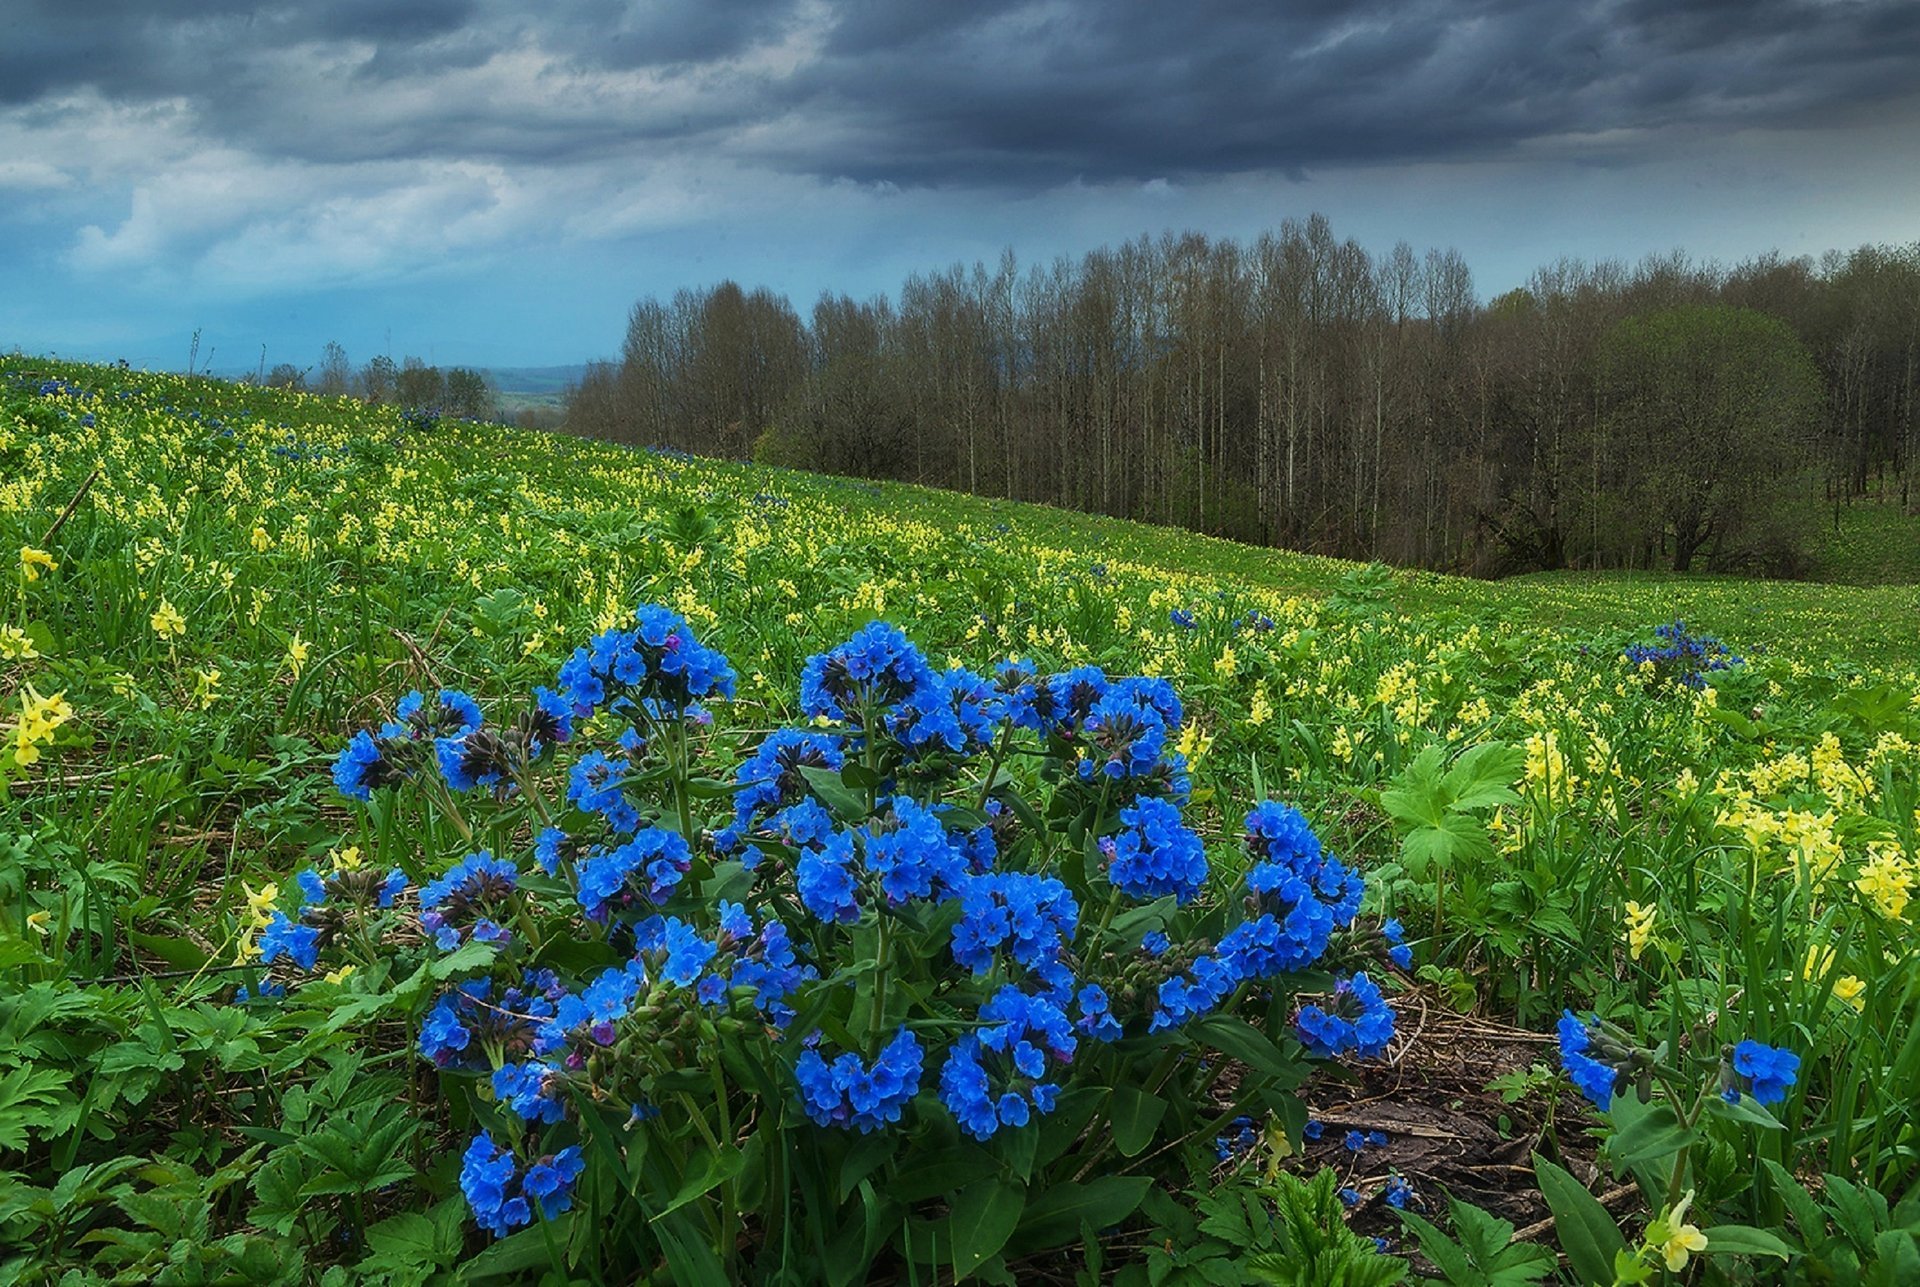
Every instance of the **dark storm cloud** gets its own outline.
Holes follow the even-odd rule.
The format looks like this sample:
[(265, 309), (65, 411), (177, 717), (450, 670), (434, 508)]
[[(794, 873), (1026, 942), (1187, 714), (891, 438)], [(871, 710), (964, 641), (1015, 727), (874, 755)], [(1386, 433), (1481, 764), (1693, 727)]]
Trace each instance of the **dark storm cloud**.
[[(650, 5), (582, 0), (525, 10), (500, 0), (437, 0), (198, 4), (190, 17), (162, 16), (151, 3), (15, 1), (0, 20), (0, 107), (91, 89), (117, 103), (182, 101), (203, 138), (272, 157), (319, 161), (460, 159), (563, 164), (636, 156), (705, 155), (830, 179), (1012, 188), (1493, 156), (1535, 139), (1681, 127), (1782, 126), (1911, 90), (1920, 60), (1920, 5), (1908, 0), (1632, 0), (1599, 5), (1539, 0), (1127, 3), (1086, 0), (805, 4), (792, 0), (678, 0)], [(754, 58), (786, 40), (790, 57)]]
[(946, 20), (917, 26), (885, 10), (850, 10), (796, 92), (828, 122), (820, 146), (789, 153), (787, 163), (898, 183), (1176, 177), (1325, 165), (1485, 156), (1541, 136), (1672, 127), (1792, 124), (1798, 115), (1911, 91), (1920, 61), (1920, 6), (1905, 0), (1848, 3), (1640, 0), (1619, 7), (1526, 2), (1386, 3), (1299, 6), (1251, 3), (1120, 6), (1086, 3), (996, 9), (959, 27)]

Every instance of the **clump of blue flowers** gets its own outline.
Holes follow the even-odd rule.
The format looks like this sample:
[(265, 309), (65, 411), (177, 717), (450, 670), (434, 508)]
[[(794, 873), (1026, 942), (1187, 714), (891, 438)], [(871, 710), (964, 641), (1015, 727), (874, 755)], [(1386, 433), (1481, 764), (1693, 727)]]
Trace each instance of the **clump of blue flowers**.
[(1678, 620), (1654, 628), (1657, 643), (1633, 643), (1625, 649), (1625, 658), (1633, 666), (1651, 665), (1657, 677), (1696, 690), (1705, 688), (1710, 674), (1742, 664), (1744, 659), (1734, 654), (1724, 642), (1714, 636), (1689, 632), (1683, 621)]
[[(353, 734), (335, 765), (335, 783), (350, 800), (409, 790), (491, 848), (425, 862), (416, 915), (435, 967), (413, 1040), (448, 1094), (466, 1095), (474, 1127), (459, 1181), (478, 1224), (497, 1236), (567, 1211), (585, 1170), (604, 1164), (612, 1181), (577, 1191), (617, 1193), (649, 1178), (601, 1150), (614, 1138), (680, 1184), (719, 1156), (746, 1158), (750, 1131), (877, 1133), (918, 1120), (996, 1148), (1071, 1103), (1102, 1113), (1118, 1087), (1161, 1105), (1163, 1137), (1182, 1147), (1223, 1095), (1261, 1113), (1296, 1081), (1266, 1082), (1288, 1059), (1378, 1056), (1393, 1038), (1394, 1013), (1367, 960), (1404, 960), (1399, 926), (1350, 935), (1365, 882), (1325, 849), (1304, 815), (1276, 801), (1257, 802), (1244, 821), (1245, 861), (1224, 881), (1188, 811), (1192, 790), (1175, 743), (1186, 713), (1172, 684), (1082, 667), (1051, 674), (1023, 660), (980, 671), (933, 664), (899, 628), (874, 621), (802, 666), (797, 724), (734, 739), (716, 714), (734, 693), (734, 669), (677, 614), (651, 604), (579, 647), (517, 713), (493, 718), (467, 693), (407, 694), (388, 723)], [(300, 878), (310, 907), (406, 914), (406, 877)], [(315, 970), (346, 948), (296, 914), (262, 931), (274, 961)], [(1236, 1040), (1269, 1042), (1271, 1054), (1214, 1090), (1223, 1057), (1200, 1018), (1226, 1011)], [(726, 1204), (733, 1180), (722, 1176), (699, 1199)], [(1307, 984), (1302, 971), (1338, 966), (1339, 982)], [(1239, 1150), (1255, 1126), (1250, 1111), (1227, 1138)], [(1258, 1026), (1291, 1011), (1290, 1031)]]

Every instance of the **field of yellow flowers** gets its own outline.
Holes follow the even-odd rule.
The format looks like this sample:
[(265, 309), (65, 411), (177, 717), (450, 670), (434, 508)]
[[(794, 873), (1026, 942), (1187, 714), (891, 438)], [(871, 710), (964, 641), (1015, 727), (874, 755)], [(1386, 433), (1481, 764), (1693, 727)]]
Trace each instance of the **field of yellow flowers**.
[[(1240, 816), (1224, 805), (1264, 791), (1298, 805), (1330, 847), (1369, 871), (1367, 912), (1400, 920), (1414, 951), (1393, 983), (1443, 1006), (1550, 1033), (1564, 1011), (1594, 1012), (1651, 1049), (1700, 1053), (1749, 1039), (1798, 1052), (1800, 1073), (1773, 1126), (1733, 1123), (1690, 1144), (1692, 1203), (1660, 1209), (1784, 1231), (1801, 1263), (1842, 1264), (1848, 1224), (1769, 1185), (1767, 1167), (1859, 1185), (1863, 1265), (1920, 1175), (1920, 588), (1561, 575), (1490, 584), (1336, 562), (1032, 507), (648, 452), (240, 385), (11, 356), (0, 365), (0, 746), (0, 1280), (51, 1281), (68, 1268), (237, 1282), (296, 1242), (314, 1275), (365, 1250), (328, 1243), (311, 1222), (349, 1189), (279, 1190), (252, 1169), (324, 1105), (351, 1118), (353, 1088), (310, 1073), (347, 1029), (295, 1008), (264, 1016), (229, 1004), (266, 885), (330, 854), (450, 866), (461, 839), (399, 805), (349, 812), (327, 770), (352, 730), (377, 724), (408, 689), (519, 692), (549, 681), (579, 641), (653, 602), (673, 608), (739, 671), (730, 724), (764, 731), (794, 717), (802, 661), (882, 618), (934, 657), (983, 670), (1011, 655), (1049, 673), (1083, 665), (1171, 679), (1188, 704), (1178, 746), (1193, 776), (1192, 821), (1213, 852), (1231, 851)], [(1714, 669), (1629, 655), (1674, 620), (1729, 649)], [(409, 1237), (457, 1254), (463, 1235), (425, 1182)], [(398, 1097), (418, 1094), (404, 1036), (377, 1066)], [(1555, 1130), (1584, 1130), (1570, 1099)], [(1626, 1221), (1631, 1244), (1658, 1203)], [(183, 1108), (221, 1102), (219, 1123)]]

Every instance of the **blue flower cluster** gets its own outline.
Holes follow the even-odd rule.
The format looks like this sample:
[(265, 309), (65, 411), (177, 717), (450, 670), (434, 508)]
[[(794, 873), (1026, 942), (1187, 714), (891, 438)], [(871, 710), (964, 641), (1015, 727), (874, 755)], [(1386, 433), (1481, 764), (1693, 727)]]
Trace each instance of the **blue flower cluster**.
[(1052, 987), (1067, 977), (1061, 954), (1071, 943), (1078, 924), (1079, 908), (1070, 890), (1058, 878), (1016, 872), (967, 876), (960, 890), (961, 915), (952, 932), (951, 949), (954, 959), (979, 977), (991, 970), (1000, 951)]
[(968, 877), (965, 859), (935, 812), (908, 796), (900, 795), (883, 800), (874, 819), (849, 832), (833, 828), (820, 835), (820, 820), (832, 821), (809, 800), (780, 816), (790, 824), (798, 823), (806, 835), (796, 873), (797, 890), (806, 909), (821, 921), (849, 923), (859, 918), (861, 888), (877, 886), (886, 906), (894, 908), (914, 899), (945, 899), (955, 895)]
[(1179, 808), (1165, 799), (1146, 797), (1118, 812), (1122, 830), (1111, 838), (1109, 878), (1115, 887), (1134, 899), (1149, 900), (1172, 895), (1183, 905), (1203, 889), (1209, 869), (1200, 837), (1184, 823)]
[(1083, 724), (1089, 751), (1079, 762), (1078, 771), (1083, 780), (1093, 780), (1097, 775), (1112, 780), (1144, 779), (1162, 767), (1168, 734), (1178, 731), (1183, 721), (1183, 706), (1170, 684), (1161, 678), (1131, 677), (1111, 682), (1090, 709)]
[(570, 1209), (572, 1186), (585, 1167), (579, 1146), (570, 1146), (553, 1154), (540, 1156), (522, 1172), (513, 1150), (497, 1145), (484, 1129), (472, 1140), (463, 1157), (459, 1184), (480, 1226), (499, 1237), (533, 1221), (530, 1199), (538, 1203), (543, 1218), (552, 1218)]
[(903, 1026), (869, 1066), (852, 1052), (842, 1052), (830, 1064), (811, 1048), (802, 1052), (795, 1069), (803, 1107), (815, 1124), (869, 1133), (899, 1120), (904, 1106), (919, 1092), (925, 1054), (916, 1036)]
[(676, 832), (648, 826), (614, 849), (597, 851), (579, 861), (576, 871), (577, 898), (589, 919), (605, 924), (611, 912), (639, 902), (651, 907), (664, 903), (691, 868), (692, 856), (685, 839)]
[(1797, 1054), (1784, 1048), (1772, 1047), (1750, 1038), (1735, 1044), (1730, 1055), (1731, 1075), (1723, 1074), (1725, 1086), (1721, 1094), (1731, 1102), (1737, 1101), (1743, 1088), (1760, 1104), (1774, 1104), (1784, 1100), (1789, 1089), (1795, 1084), (1800, 1060)]
[(507, 1106), (525, 1122), (551, 1124), (561, 1121), (566, 1108), (559, 1070), (551, 1065), (533, 1060), (517, 1063), (509, 1062), (496, 1069), (490, 1082), (496, 1100)]
[(1620, 1088), (1621, 1074), (1616, 1068), (1593, 1057), (1598, 1021), (1597, 1016), (1590, 1016), (1589, 1021), (1582, 1021), (1568, 1009), (1563, 1014), (1557, 1026), (1562, 1065), (1576, 1087), (1597, 1108), (1605, 1112), (1610, 1106), (1612, 1097)]
[(1744, 659), (1734, 654), (1726, 644), (1715, 636), (1690, 634), (1682, 620), (1654, 628), (1658, 644), (1630, 644), (1625, 651), (1625, 658), (1635, 666), (1651, 663), (1660, 675), (1696, 690), (1706, 687), (1708, 674), (1742, 664)]
[(784, 727), (771, 733), (736, 771), (735, 812), (730, 835), (720, 844), (724, 851), (733, 849), (739, 838), (746, 835), (772, 815), (809, 797), (810, 788), (802, 770), (814, 768), (838, 772), (846, 762), (841, 738), (830, 733)]
[[(356, 736), (335, 767), (341, 786), (361, 793), (424, 774), (459, 790), (487, 790), (510, 824), (541, 798), (533, 771), (581, 725), (593, 738), (550, 765), (571, 808), (536, 830), (530, 849), (544, 879), (481, 850), (420, 890), (420, 926), (442, 951), (476, 939), (503, 945), (490, 976), (455, 983), (433, 1001), (417, 1037), (421, 1055), (439, 1069), (470, 1074), (492, 1132), (474, 1138), (460, 1185), (481, 1224), (496, 1235), (565, 1209), (580, 1162), (573, 1106), (586, 1100), (632, 1111), (631, 1130), (678, 1110), (660, 1082), (711, 1058), (710, 1042), (796, 1027), (805, 983), (845, 962), (810, 956), (848, 940), (828, 927), (883, 917), (877, 968), (901, 983), (880, 1010), (906, 1020), (873, 1033), (833, 1008), (816, 1021), (852, 1049), (835, 1052), (804, 1031), (791, 1091), (813, 1123), (866, 1134), (900, 1121), (939, 1061), (937, 1096), (965, 1134), (981, 1142), (1055, 1111), (1081, 1041), (1118, 1043), (1130, 1028), (1159, 1032), (1321, 959), (1332, 934), (1355, 919), (1363, 882), (1326, 852), (1299, 812), (1268, 802), (1247, 814), (1245, 898), (1159, 921), (1112, 920), (1120, 898), (1188, 906), (1203, 898), (1210, 872), (1204, 844), (1182, 816), (1190, 785), (1174, 743), (1185, 716), (1177, 692), (1161, 678), (1112, 678), (1093, 665), (1049, 675), (1012, 661), (991, 673), (935, 668), (898, 629), (877, 621), (804, 665), (800, 709), (842, 727), (776, 729), (728, 774), (685, 762), (712, 747), (677, 730), (707, 718), (701, 700), (732, 695), (733, 668), (666, 608), (639, 608), (630, 627), (598, 633), (512, 723), (489, 726), (465, 693), (409, 694), (390, 723)], [(1394, 1018), (1377, 983), (1357, 973), (1295, 1017), (1298, 1036), (1319, 1055), (1378, 1054), (1392, 1038)], [(611, 965), (568, 982), (524, 963), (563, 918)], [(652, 826), (661, 793), (679, 780), (678, 806), (723, 790), (732, 788), (721, 831)], [(1056, 825), (1092, 818), (1102, 870), (1047, 869)], [(298, 881), (307, 900), (391, 902), (386, 886), (348, 889), (306, 873)], [(1103, 872), (1116, 896), (1091, 937), (1078, 900)], [(273, 938), (277, 953), (312, 955), (292, 921)], [(943, 943), (967, 980), (915, 955)], [(1396, 962), (1405, 951), (1397, 921), (1380, 929)], [(1188, 938), (1190, 930), (1225, 920), (1217, 941)], [(1241, 1122), (1223, 1139), (1242, 1149), (1253, 1124)], [(1053, 794), (1029, 807), (1029, 779)]]
[(694, 704), (704, 699), (733, 697), (737, 675), (723, 654), (700, 643), (683, 616), (660, 605), (644, 605), (636, 610), (633, 630), (606, 630), (575, 651), (559, 672), (560, 691), (573, 705), (573, 714), (583, 717), (606, 705), (619, 709), (638, 707), (660, 718), (676, 718), (691, 715)]
[(1351, 1054), (1370, 1058), (1383, 1054), (1394, 1036), (1395, 1016), (1377, 984), (1362, 973), (1337, 983), (1329, 1008), (1313, 1004), (1302, 1006), (1295, 1017), (1296, 1031), (1304, 1045), (1315, 1054), (1328, 1058)]
[(1405, 943), (1405, 931), (1400, 921), (1394, 918), (1389, 918), (1382, 923), (1381, 930), (1382, 938), (1389, 944), (1388, 955), (1394, 965), (1404, 971), (1411, 968), (1413, 958), (1411, 947)]
[(469, 939), (504, 944), (511, 936), (505, 923), (517, 909), (516, 891), (519, 873), (511, 860), (494, 858), (485, 850), (468, 855), (440, 878), (421, 889), (421, 924), (441, 950), (452, 950)]
[(1055, 1108), (1061, 1087), (1047, 1079), (1049, 1058), (1063, 1066), (1072, 1060), (1078, 1045), (1066, 1013), (1045, 997), (1028, 995), (1007, 984), (980, 1008), (981, 1028), (955, 1042), (942, 1068), (939, 1096), (967, 1135), (985, 1142), (1003, 1126), (1025, 1127), (1033, 1112), (1050, 1113)]
[(1364, 891), (1364, 879), (1324, 852), (1311, 827), (1296, 809), (1268, 800), (1255, 807), (1246, 817), (1246, 842), (1254, 862), (1245, 876), (1250, 906), (1260, 914), (1235, 925), (1223, 935), (1212, 953), (1198, 957), (1185, 975), (1176, 975), (1162, 982), (1148, 1031), (1159, 1031), (1215, 1009), (1242, 985), (1313, 966), (1324, 954), (1333, 931), (1349, 926), (1357, 915)]
[(422, 1055), (438, 1067), (479, 1068), (492, 1048), (508, 1056), (531, 1049), (541, 1025), (555, 1014), (555, 1003), (566, 993), (552, 970), (527, 971), (520, 986), (504, 989), (497, 1002), (493, 1000), (494, 980), (485, 976), (463, 981), (438, 998), (423, 1022), (418, 1043)]
[(865, 732), (862, 721), (876, 713), (883, 718), (905, 703), (929, 715), (949, 704), (945, 690), (922, 654), (898, 628), (877, 620), (859, 629), (847, 642), (807, 660), (801, 675), (800, 702), (804, 714), (841, 721)]

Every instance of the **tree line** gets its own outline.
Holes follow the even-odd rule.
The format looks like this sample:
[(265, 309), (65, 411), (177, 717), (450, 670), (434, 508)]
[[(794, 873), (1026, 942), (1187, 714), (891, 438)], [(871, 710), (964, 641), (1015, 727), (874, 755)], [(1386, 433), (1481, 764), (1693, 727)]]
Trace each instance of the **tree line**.
[(491, 421), (498, 416), (498, 395), (482, 371), (458, 366), (444, 370), (410, 354), (396, 364), (390, 355), (378, 355), (356, 370), (344, 349), (336, 340), (327, 342), (316, 367), (301, 368), (289, 363), (280, 363), (268, 370), (263, 365), (255, 380), (270, 387), (306, 390), (328, 396), (355, 396), (371, 403), (395, 405), (411, 409), (432, 409), (449, 416)]
[(1799, 569), (1810, 492), (1840, 503), (1880, 482), (1906, 503), (1920, 430), (1920, 244), (1830, 253), (1817, 261), (1769, 254), (1726, 269), (1673, 253), (1630, 265), (1562, 259), (1484, 303), (1459, 253), (1398, 246), (1374, 256), (1316, 215), (1243, 243), (1191, 233), (1142, 239), (1022, 270), (1014, 258), (909, 277), (895, 298), (824, 294), (804, 319), (784, 297), (729, 282), (635, 305), (619, 361), (593, 365), (568, 398), (568, 429), (618, 441), (874, 478), (899, 479), (1185, 527), (1294, 549), (1486, 574), (1557, 568), (1713, 567), (1790, 574)]

